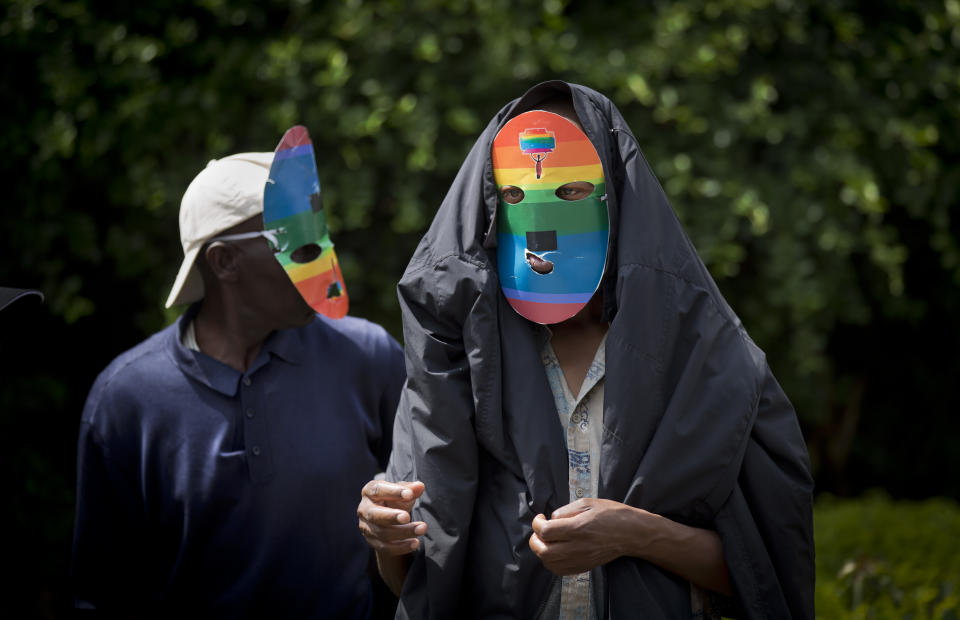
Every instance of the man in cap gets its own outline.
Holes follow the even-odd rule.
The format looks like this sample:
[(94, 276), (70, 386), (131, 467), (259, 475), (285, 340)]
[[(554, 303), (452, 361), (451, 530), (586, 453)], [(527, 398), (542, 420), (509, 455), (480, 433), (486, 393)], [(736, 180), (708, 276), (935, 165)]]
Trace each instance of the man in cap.
[(264, 224), (264, 190), (274, 153), (243, 153), (212, 161), (190, 184), (181, 202), (180, 231), (185, 258), (166, 305), (193, 303), (178, 321), (116, 358), (97, 378), (83, 411), (78, 448), (78, 491), (73, 557), (76, 606), (127, 617), (190, 610), (214, 617), (367, 618), (371, 612), (370, 556), (354, 520), (356, 489), (387, 464), (393, 418), (404, 376), (401, 347), (380, 326), (352, 317), (334, 320), (313, 311), (283, 269)]

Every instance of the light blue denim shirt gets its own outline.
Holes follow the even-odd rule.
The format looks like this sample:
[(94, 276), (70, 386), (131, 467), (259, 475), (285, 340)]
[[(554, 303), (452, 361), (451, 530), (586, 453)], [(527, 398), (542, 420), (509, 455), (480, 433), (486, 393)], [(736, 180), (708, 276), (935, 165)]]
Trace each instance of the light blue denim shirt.
[[(577, 395), (572, 394), (549, 339), (545, 344), (541, 354), (546, 374), (554, 399), (561, 425), (565, 430), (568, 454), (568, 464), (569, 498), (571, 502), (584, 498), (597, 496), (599, 476), (599, 460), (603, 423), (603, 407), (606, 335), (604, 335)], [(590, 597), (590, 572), (565, 576), (554, 587), (560, 587), (560, 620), (594, 618)]]

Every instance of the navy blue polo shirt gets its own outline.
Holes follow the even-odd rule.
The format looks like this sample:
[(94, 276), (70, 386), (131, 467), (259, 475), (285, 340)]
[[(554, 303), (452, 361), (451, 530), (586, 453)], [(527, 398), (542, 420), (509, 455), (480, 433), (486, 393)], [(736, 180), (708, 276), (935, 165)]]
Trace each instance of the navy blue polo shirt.
[(181, 343), (182, 328), (198, 311), (195, 305), (176, 323), (116, 358), (94, 383), (82, 416), (78, 454), (78, 491), (73, 570), (78, 606), (140, 610), (184, 609), (221, 617), (365, 618), (369, 613), (371, 590), (368, 574), (370, 552), (357, 527), (356, 509), (363, 484), (385, 468), (390, 449), (392, 423), (405, 374), (401, 347), (378, 325), (351, 317), (333, 321), (321, 315), (304, 328), (274, 331), (247, 372), (242, 373)]

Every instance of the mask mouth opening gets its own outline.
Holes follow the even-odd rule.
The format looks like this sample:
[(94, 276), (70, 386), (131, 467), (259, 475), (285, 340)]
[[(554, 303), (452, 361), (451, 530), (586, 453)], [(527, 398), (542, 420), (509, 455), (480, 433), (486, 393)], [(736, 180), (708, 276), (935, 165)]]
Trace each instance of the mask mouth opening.
[(552, 272), (554, 268), (554, 264), (552, 262), (541, 257), (528, 250), (525, 250), (525, 260), (533, 271), (542, 275), (546, 275)]

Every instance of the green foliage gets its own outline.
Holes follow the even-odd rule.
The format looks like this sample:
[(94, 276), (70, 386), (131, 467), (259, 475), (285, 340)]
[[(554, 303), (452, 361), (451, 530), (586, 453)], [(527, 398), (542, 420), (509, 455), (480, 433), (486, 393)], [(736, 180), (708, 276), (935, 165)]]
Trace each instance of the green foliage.
[[(207, 159), (243, 149), (272, 150), (285, 128), (299, 121), (312, 130), (333, 227), (357, 309), (398, 331), (393, 284), (476, 134), (499, 107), (539, 80), (560, 77), (594, 86), (619, 103), (697, 247), (756, 340), (769, 349), (776, 368), (810, 425), (828, 422), (832, 408), (849, 396), (830, 355), (831, 334), (841, 325), (865, 325), (881, 317), (917, 322), (929, 304), (905, 269), (913, 251), (930, 252), (946, 283), (960, 283), (960, 257), (952, 208), (960, 187), (957, 169), (958, 59), (960, 16), (955, 0), (909, 4), (798, 0), (692, 0), (603, 7), (563, 0), (363, 2), (157, 2), (145, 7), (17, 0), (0, 23), (5, 55), (20, 63), (6, 83), (17, 83), (20, 95), (10, 116), (19, 120), (0, 137), (8, 170), (27, 180), (14, 193), (21, 210), (5, 229), (31, 232), (13, 236), (11, 254), (21, 257), (59, 315), (71, 324), (105, 309), (88, 287), (91, 272), (103, 269), (135, 290), (134, 320), (146, 332), (166, 321), (158, 306), (177, 266), (175, 215), (183, 187)], [(919, 222), (920, 239), (904, 239), (903, 223)]]
[(816, 609), (818, 617), (870, 619), (917, 618), (960, 619), (960, 508), (954, 500), (932, 499), (920, 502), (893, 502), (886, 494), (875, 492), (857, 500), (839, 500), (832, 497), (820, 497), (815, 510), (815, 528), (817, 563)]
[[(956, 0), (686, 0), (598, 3), (570, 0), (351, 0), (323, 3), (306, 0), (158, 0), (146, 3), (92, 2), (88, 0), (9, 0), (0, 11), (4, 127), (0, 134), (0, 172), (8, 181), (0, 223), (7, 258), (0, 262), (0, 285), (42, 288), (47, 298), (27, 345), (46, 353), (39, 367), (10, 369), (0, 390), (7, 418), (47, 422), (8, 459), (30, 464), (43, 430), (55, 427), (59, 478), (72, 477), (70, 444), (86, 389), (108, 360), (177, 316), (161, 308), (180, 262), (176, 214), (183, 189), (209, 159), (240, 151), (272, 151), (286, 128), (300, 122), (311, 130), (333, 236), (350, 291), (352, 312), (382, 323), (400, 337), (395, 283), (476, 136), (500, 107), (539, 81), (559, 78), (588, 85), (610, 96), (621, 109), (698, 250), (798, 409), (821, 487), (843, 492), (881, 483), (898, 495), (960, 494), (956, 452), (960, 395), (951, 382), (960, 372), (960, 218), (955, 207), (960, 190), (960, 2)], [(63, 493), (36, 485), (50, 502), (61, 502)]]

